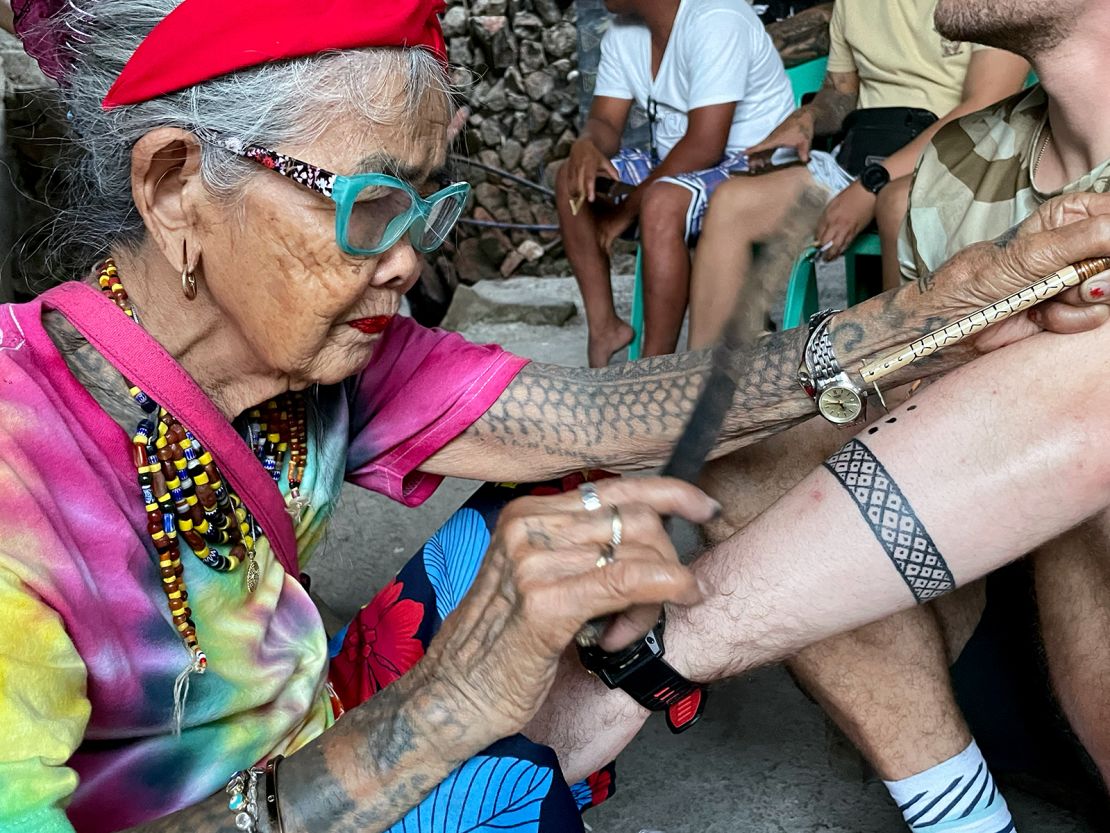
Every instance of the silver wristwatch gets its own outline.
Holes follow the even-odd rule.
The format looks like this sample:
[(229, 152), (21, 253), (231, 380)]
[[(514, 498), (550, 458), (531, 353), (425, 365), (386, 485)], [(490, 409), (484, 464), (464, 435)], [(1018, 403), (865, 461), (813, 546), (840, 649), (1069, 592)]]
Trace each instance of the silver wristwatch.
[(810, 330), (798, 374), (798, 380), (803, 389), (815, 402), (818, 412), (827, 420), (838, 425), (847, 425), (861, 422), (865, 419), (867, 391), (853, 380), (840, 366), (836, 358), (828, 330), (832, 317), (842, 310), (828, 309), (814, 314), (809, 321)]

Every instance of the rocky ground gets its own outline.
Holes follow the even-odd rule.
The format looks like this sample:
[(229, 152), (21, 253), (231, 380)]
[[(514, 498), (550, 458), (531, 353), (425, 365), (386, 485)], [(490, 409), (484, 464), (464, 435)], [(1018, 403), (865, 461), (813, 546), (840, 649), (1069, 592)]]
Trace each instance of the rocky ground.
[[(586, 818), (599, 833), (636, 833), (642, 829), (686, 833), (899, 833), (904, 829), (880, 782), (866, 776), (861, 764), (830, 736), (821, 712), (799, 693), (782, 670), (770, 669), (715, 689), (702, 724), (683, 736), (670, 736), (661, 720), (653, 720), (621, 758), (618, 795)], [(382, 498), (349, 487), (322, 554), (310, 569), (316, 590), (340, 615), (349, 616), (373, 594), (477, 485), (467, 481), (448, 481), (428, 504), (416, 510), (404, 510)], [(465, 290), (453, 314), (454, 322), (472, 340), (497, 342), (518, 353), (550, 362), (573, 366), (584, 363), (585, 327), (581, 316), (569, 307), (579, 301), (571, 279), (517, 279), (479, 284), (474, 298)], [(1006, 793), (1021, 833), (1093, 833), (1094, 829), (1072, 814), (1010, 787)], [(628, 310), (631, 281), (626, 277), (617, 284), (618, 301)]]

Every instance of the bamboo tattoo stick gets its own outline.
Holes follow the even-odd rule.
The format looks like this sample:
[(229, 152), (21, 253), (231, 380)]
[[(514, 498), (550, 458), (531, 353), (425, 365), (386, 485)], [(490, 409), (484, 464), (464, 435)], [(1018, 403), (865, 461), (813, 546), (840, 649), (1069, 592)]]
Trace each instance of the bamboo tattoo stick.
[(750, 284), (741, 287), (732, 311), (713, 353), (709, 376), (685, 428), (661, 474), (696, 484), (710, 452), (715, 444), (726, 414), (733, 403), (736, 386), (735, 354), (758, 339), (774, 299), (782, 296), (784, 285), (798, 252), (805, 249), (827, 203), (827, 193), (821, 188), (811, 186), (804, 189), (773, 238), (763, 243), (753, 262)]
[[(758, 339), (773, 299), (781, 296), (784, 284), (796, 256), (812, 239), (813, 231), (827, 202), (827, 192), (812, 186), (804, 189), (784, 223), (773, 239), (763, 244), (753, 261), (749, 285), (741, 287), (727, 323), (713, 351), (709, 374), (688, 421), (661, 474), (696, 484), (709, 454), (715, 444), (725, 417), (734, 400), (736, 388), (736, 353)], [(581, 646), (594, 646), (609, 625), (609, 616), (588, 621), (577, 633), (576, 642)]]
[(914, 341), (881, 358), (865, 364), (860, 371), (863, 381), (869, 385), (876, 382), (919, 359), (926, 357), (944, 348), (955, 344), (980, 331), (1026, 310), (1061, 293), (1110, 268), (1110, 258), (1104, 257), (1084, 261), (1066, 267), (1003, 299), (970, 314)]

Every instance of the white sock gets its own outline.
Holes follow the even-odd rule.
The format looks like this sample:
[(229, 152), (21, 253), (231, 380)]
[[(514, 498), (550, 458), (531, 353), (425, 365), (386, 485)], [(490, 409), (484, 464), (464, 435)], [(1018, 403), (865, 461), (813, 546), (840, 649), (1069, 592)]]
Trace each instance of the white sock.
[(969, 747), (958, 755), (921, 773), (902, 780), (884, 783), (901, 811), (908, 826), (913, 833), (1017, 833), (1005, 800), (998, 791), (980, 750), (973, 740)]

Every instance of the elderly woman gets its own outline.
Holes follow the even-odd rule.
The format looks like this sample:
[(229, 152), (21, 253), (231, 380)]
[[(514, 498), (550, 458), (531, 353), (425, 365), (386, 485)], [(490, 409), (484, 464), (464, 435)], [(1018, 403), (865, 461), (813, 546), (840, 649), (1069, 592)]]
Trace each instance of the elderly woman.
[[(692, 486), (653, 479), (603, 482), (576, 494), (523, 498), (499, 512), (487, 503), (461, 511), (331, 645), (298, 575), (321, 538), (344, 478), (413, 506), (428, 497), (444, 475), (531, 481), (598, 464), (627, 469), (657, 464), (676, 437), (709, 367), (704, 353), (591, 372), (540, 366), (395, 316), (418, 271), (418, 258), (444, 241), (463, 206), (467, 186), (442, 181), (449, 107), (436, 3), (431, 0), (275, 0), (262, 8), (212, 0), (16, 0), (16, 24), (27, 47), (59, 81), (77, 149), (74, 210), (63, 220), (60, 246), (91, 270), (25, 305), (0, 307), (0, 809), (0, 829), (17, 831), (214, 830), (580, 830), (578, 809), (607, 794), (607, 773), (569, 790), (555, 755), (574, 751), (555, 720), (533, 724), (574, 634), (590, 619), (630, 610), (603, 635), (602, 648), (617, 649), (647, 632), (661, 604), (691, 605), (703, 595), (662, 532), (660, 513), (705, 522), (718, 507)], [(1019, 287), (1043, 266), (1002, 250), (951, 263), (929, 294), (909, 289), (838, 315), (829, 336), (846, 366)], [(806, 334), (786, 332), (731, 358), (740, 384), (721, 447), (737, 446), (812, 415), (812, 403), (794, 379)], [(1060, 264), (1089, 255), (1095, 231), (1077, 223), (1039, 238)], [(1022, 320), (976, 345), (983, 351), (1038, 329)], [(603, 761), (577, 761), (574, 778), (580, 778)]]

